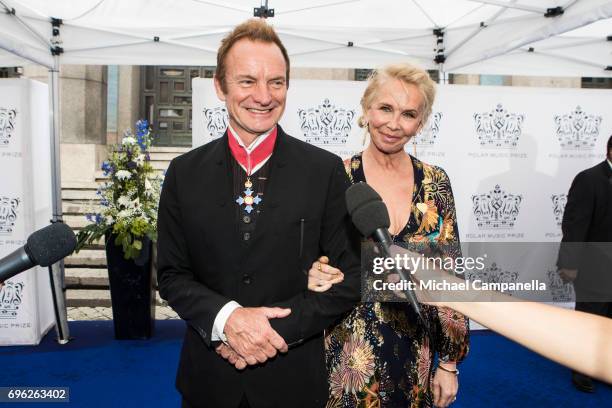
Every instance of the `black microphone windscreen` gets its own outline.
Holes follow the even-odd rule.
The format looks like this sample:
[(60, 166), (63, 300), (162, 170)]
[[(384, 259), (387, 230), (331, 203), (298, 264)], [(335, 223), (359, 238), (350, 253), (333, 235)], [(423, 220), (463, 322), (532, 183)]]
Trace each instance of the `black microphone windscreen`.
[(390, 220), (386, 206), (383, 201), (378, 200), (376, 201), (371, 201), (357, 208), (352, 215), (352, 222), (365, 238), (372, 235), (377, 229), (381, 228), (388, 229), (390, 225)]
[(36, 264), (45, 267), (55, 263), (69, 255), (74, 251), (77, 242), (74, 233), (70, 227), (62, 222), (58, 222), (47, 226), (31, 234), (27, 239), (26, 250), (31, 259)]
[(346, 191), (345, 196), (347, 207), (348, 212), (351, 216), (355, 210), (361, 206), (370, 202), (377, 201), (382, 201), (382, 199), (378, 193), (371, 187), (367, 183), (363, 182), (359, 182), (350, 186)]

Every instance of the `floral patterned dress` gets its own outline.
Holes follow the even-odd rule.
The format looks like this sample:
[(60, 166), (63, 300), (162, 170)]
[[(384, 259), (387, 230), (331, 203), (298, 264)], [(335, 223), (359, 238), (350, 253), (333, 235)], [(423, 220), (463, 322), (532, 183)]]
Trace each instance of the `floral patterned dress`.
[[(330, 396), (327, 408), (433, 407), (433, 396), (430, 385), (434, 374), (434, 354), (438, 354), (438, 359), (460, 362), (468, 352), (469, 341), (468, 318), (448, 308), (422, 305), (422, 312), (431, 329), (431, 338), (408, 303), (389, 302), (385, 303), (361, 303), (355, 309), (327, 334), (325, 343), (327, 364), (330, 386)], [(454, 201), (449, 180), (445, 172), (438, 167), (426, 164), (411, 156), (415, 183), (410, 218), (403, 230), (393, 238), (395, 242), (439, 245), (445, 256), (460, 257), (459, 239)], [(362, 166), (361, 153), (351, 158), (347, 170), (352, 183), (366, 181)]]

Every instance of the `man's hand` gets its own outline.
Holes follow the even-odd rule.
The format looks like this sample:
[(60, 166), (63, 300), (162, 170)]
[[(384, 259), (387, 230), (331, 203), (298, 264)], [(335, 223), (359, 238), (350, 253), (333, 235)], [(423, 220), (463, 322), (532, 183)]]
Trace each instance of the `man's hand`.
[(227, 360), (239, 370), (243, 370), (247, 365), (246, 361), (241, 357), (229, 346), (223, 343), (215, 349), (217, 353), (226, 360)]
[(558, 272), (563, 282), (566, 283), (572, 282), (576, 279), (577, 275), (577, 271), (576, 269), (572, 269), (560, 268)]
[(329, 265), (329, 258), (326, 256), (321, 256), (318, 260), (313, 263), (308, 273), (308, 289), (315, 292), (324, 292), (331, 288), (332, 285), (342, 282), (344, 278), (344, 274), (340, 270)]
[(229, 346), (242, 358), (250, 365), (265, 362), (267, 359), (275, 357), (278, 351), (283, 352), (288, 352), (288, 346), (284, 340), (271, 326), (268, 320), (274, 318), (283, 318), (287, 316), (291, 313), (291, 309), (286, 309), (275, 307), (261, 307), (251, 308), (241, 307), (234, 310), (230, 315), (225, 324), (224, 331)]

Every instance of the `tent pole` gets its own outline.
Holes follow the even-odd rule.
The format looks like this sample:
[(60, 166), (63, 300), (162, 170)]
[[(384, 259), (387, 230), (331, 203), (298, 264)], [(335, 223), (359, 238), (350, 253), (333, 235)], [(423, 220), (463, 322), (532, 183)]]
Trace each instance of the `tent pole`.
[[(49, 70), (50, 100), (51, 109), (50, 122), (51, 154), (52, 208), (52, 218), (51, 223), (63, 222), (62, 211), (61, 182), (60, 151), (60, 94), (59, 79), (60, 60), (58, 52), (53, 52), (54, 67)], [(57, 342), (64, 345), (70, 341), (65, 298), (64, 271), (64, 266), (63, 259), (49, 267), (49, 273), (56, 326)]]
[(442, 63), (439, 67), (438, 71), (439, 77), (439, 84), (443, 84), (444, 85), (448, 84), (448, 74), (444, 69)]

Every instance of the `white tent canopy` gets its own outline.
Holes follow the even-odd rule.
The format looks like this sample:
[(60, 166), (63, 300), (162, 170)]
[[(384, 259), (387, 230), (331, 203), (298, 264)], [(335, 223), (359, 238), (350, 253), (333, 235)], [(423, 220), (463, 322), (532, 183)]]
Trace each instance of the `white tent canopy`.
[[(268, 7), (276, 12), (268, 20), (277, 29), (288, 49), (293, 66), (322, 67), (369, 68), (396, 61), (412, 61), (426, 68), (458, 73), (612, 77), (612, 2), (599, 0), (556, 1), (552, 0), (362, 0), (269, 0)], [(61, 64), (201, 65), (216, 65), (215, 55), (220, 39), (235, 25), (253, 16), (253, 9), (261, 5), (260, 0), (0, 0), (0, 5), (15, 13), (0, 15), (0, 66), (23, 65), (23, 58), (51, 67), (54, 62), (50, 54), (51, 18), (61, 19)]]

